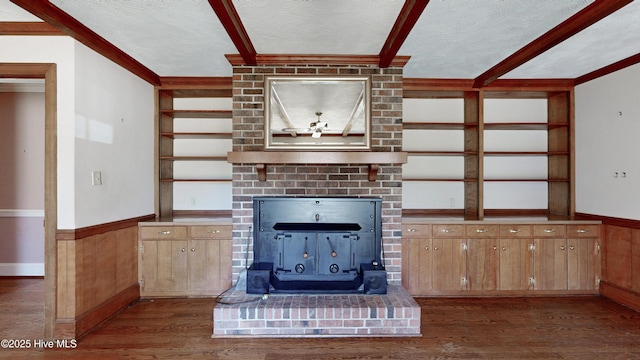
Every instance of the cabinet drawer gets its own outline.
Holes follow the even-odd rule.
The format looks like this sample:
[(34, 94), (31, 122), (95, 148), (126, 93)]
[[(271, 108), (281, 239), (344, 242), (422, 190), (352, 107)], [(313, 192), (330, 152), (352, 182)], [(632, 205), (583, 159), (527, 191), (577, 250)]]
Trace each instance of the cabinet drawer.
[(565, 225), (555, 225), (550, 224), (546, 225), (534, 225), (533, 228), (534, 237), (538, 238), (541, 237), (553, 237), (564, 238), (566, 234), (566, 229)]
[(594, 224), (592, 225), (567, 225), (567, 238), (596, 238), (600, 236), (600, 225)]
[(196, 226), (190, 226), (190, 232), (191, 238), (214, 239), (231, 239), (232, 234), (231, 226), (227, 225), (198, 225)]
[(402, 236), (405, 238), (431, 238), (431, 225), (425, 224), (413, 224), (409, 225), (403, 224), (402, 227)]
[(497, 238), (499, 233), (499, 225), (466, 225), (466, 238)]
[(464, 230), (464, 225), (432, 225), (432, 233), (433, 237), (461, 238), (465, 237)]
[(511, 224), (513, 225), (500, 225), (500, 238), (512, 238), (531, 237), (531, 225)]
[(146, 239), (185, 239), (187, 236), (187, 226), (141, 226), (140, 229), (140, 234), (141, 238)]

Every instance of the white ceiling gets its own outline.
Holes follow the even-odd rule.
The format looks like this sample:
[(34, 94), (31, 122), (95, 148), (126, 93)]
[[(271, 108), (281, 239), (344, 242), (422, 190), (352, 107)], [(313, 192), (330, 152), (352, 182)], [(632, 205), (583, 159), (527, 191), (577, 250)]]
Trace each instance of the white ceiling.
[[(473, 79), (589, 5), (595, 0), (431, 0), (397, 54), (411, 56), (403, 75), (411, 78), (454, 78)], [(231, 76), (232, 68), (225, 55), (239, 53), (207, 0), (49, 0), (55, 5), (160, 76)], [(233, 4), (258, 54), (311, 54), (378, 55), (404, 4), (402, 0), (234, 0)], [(575, 78), (640, 52), (640, 1), (635, 1), (502, 77), (507, 78)], [(0, 0), (0, 21), (34, 21), (34, 17), (7, 0)]]

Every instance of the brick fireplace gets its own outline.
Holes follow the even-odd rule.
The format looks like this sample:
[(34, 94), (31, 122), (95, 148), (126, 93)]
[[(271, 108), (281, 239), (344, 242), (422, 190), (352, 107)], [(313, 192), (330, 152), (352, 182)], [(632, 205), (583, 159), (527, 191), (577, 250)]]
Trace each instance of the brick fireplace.
[[(246, 254), (252, 250), (250, 241), (253, 221), (252, 202), (254, 196), (267, 196), (382, 197), (382, 234), (389, 282), (399, 284), (401, 280), (401, 232), (402, 192), (402, 164), (380, 164), (376, 181), (369, 181), (369, 166), (362, 164), (322, 164), (322, 152), (318, 152), (317, 163), (301, 164), (275, 164), (266, 168), (266, 181), (259, 181), (255, 164), (234, 164), (232, 169), (233, 179), (232, 187), (233, 197), (232, 207), (233, 223), (233, 270), (234, 282), (247, 265)], [(264, 151), (264, 75), (311, 75), (315, 76), (330, 75), (365, 75), (372, 77), (371, 123), (371, 152), (402, 152), (402, 67), (380, 68), (368, 65), (282, 66), (266, 66), (233, 66), (233, 152)]]
[[(373, 197), (381, 199), (382, 232), (384, 260), (389, 288), (388, 295), (294, 295), (285, 297), (273, 296), (262, 301), (245, 303), (246, 293), (230, 294), (238, 305), (220, 304), (214, 309), (214, 336), (275, 336), (279, 335), (302, 336), (403, 336), (420, 334), (420, 309), (401, 286), (402, 162), (384, 162), (388, 157), (382, 156), (373, 164), (361, 163), (337, 163), (329, 160), (330, 154), (316, 151), (312, 163), (272, 163), (260, 169), (254, 162), (233, 162), (232, 203), (233, 231), (233, 278), (236, 283), (253, 259), (253, 197)], [(325, 76), (356, 75), (371, 77), (371, 148), (368, 157), (375, 158), (375, 154), (402, 153), (402, 65), (382, 68), (372, 65), (282, 65), (233, 66), (233, 153), (264, 152), (264, 87), (265, 75)], [(376, 173), (372, 182), (371, 174), (374, 166)]]

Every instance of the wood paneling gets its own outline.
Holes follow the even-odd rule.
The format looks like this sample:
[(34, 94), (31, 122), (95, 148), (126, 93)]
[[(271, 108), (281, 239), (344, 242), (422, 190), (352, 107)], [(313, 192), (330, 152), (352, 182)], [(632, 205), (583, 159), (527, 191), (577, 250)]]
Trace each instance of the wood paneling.
[(612, 225), (605, 225), (605, 230), (604, 253), (602, 267), (602, 279), (614, 285), (627, 289), (631, 289), (632, 281), (632, 234), (631, 229)]
[(79, 239), (58, 241), (57, 312), (54, 335), (60, 337), (77, 337), (96, 326), (131, 301), (139, 297), (139, 291), (137, 281), (137, 243), (138, 231), (137, 226), (96, 234)]

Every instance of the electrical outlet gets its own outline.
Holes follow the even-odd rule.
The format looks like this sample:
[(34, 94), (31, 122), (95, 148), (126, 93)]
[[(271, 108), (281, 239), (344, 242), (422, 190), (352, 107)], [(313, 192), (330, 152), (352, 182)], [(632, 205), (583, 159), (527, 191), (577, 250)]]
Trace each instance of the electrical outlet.
[(102, 185), (102, 182), (101, 171), (92, 171), (91, 176), (92, 174), (92, 185), (95, 186)]

